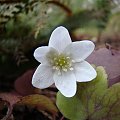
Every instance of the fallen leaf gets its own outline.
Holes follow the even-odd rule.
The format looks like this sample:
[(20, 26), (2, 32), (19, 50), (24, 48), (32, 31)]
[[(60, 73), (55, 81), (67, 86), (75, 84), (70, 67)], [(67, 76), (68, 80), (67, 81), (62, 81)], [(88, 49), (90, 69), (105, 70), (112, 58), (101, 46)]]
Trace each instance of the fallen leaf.
[(17, 103), (20, 99), (20, 96), (16, 95), (17, 94), (7, 93), (0, 93), (0, 98), (5, 101), (7, 101), (10, 105), (11, 106), (12, 106)]
[(89, 63), (94, 64), (97, 66), (103, 66), (105, 69), (108, 76), (109, 84), (110, 86), (115, 83), (120, 82), (120, 51), (115, 51), (117, 50), (112, 51), (114, 52), (114, 56), (111, 52), (111, 50), (109, 50), (106, 48), (101, 48), (97, 50), (92, 53), (87, 59), (87, 60)]
[(3, 114), (3, 110), (9, 107), (8, 106), (8, 105), (6, 101), (0, 99), (0, 119), (4, 118), (6, 115), (7, 111), (6, 110)]
[(8, 120), (11, 116), (14, 105), (20, 100), (18, 96), (14, 94), (10, 93), (0, 93), (0, 97), (3, 102), (5, 102), (8, 108), (8, 110), (6, 114), (7, 115), (3, 117), (2, 120)]
[(53, 115), (57, 115), (58, 110), (57, 109), (56, 107), (51, 100), (47, 97), (43, 95), (33, 94), (34, 95), (30, 95), (28, 96), (22, 97), (21, 101), (20, 101), (16, 104), (22, 105), (26, 105), (37, 108), (40, 112), (41, 110), (49, 112), (53, 114)]
[(28, 95), (36, 93), (40, 93), (40, 89), (36, 89), (35, 86), (34, 88), (31, 82), (32, 81), (32, 77), (34, 72), (34, 70), (29, 70), (26, 72), (20, 77), (15, 81), (14, 86), (17, 92), (24, 96), (27, 95)]

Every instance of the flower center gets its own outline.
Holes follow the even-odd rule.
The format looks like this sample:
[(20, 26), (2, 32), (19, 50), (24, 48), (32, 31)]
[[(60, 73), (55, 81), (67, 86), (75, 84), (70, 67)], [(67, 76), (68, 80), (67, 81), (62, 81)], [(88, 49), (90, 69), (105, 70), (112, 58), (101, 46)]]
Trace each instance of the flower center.
[(71, 60), (71, 58), (67, 56), (60, 54), (61, 55), (54, 56), (52, 60), (51, 59), (51, 63), (53, 67), (53, 69), (57, 70), (59, 73), (60, 75), (61, 71), (67, 72), (69, 70), (73, 70), (72, 64), (73, 60)]

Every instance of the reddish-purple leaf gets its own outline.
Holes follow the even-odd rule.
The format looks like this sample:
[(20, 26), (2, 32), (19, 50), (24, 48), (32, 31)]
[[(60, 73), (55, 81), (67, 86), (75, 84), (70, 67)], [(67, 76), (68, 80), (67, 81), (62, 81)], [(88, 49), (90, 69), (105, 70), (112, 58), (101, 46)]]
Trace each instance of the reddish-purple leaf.
[(36, 93), (40, 93), (40, 90), (39, 90), (32, 86), (32, 82), (31, 84), (33, 74), (34, 72), (34, 70), (29, 70), (26, 72), (20, 77), (16, 80), (14, 85), (17, 92), (24, 96), (24, 95), (28, 95)]
[(103, 66), (105, 69), (108, 75), (109, 83), (109, 85), (111, 85), (115, 83), (120, 82), (120, 51), (116, 51), (114, 50), (112, 51), (108, 49), (104, 48), (101, 48), (97, 50), (90, 55), (87, 59), (87, 61), (91, 63), (92, 64), (94, 64), (98, 66)]

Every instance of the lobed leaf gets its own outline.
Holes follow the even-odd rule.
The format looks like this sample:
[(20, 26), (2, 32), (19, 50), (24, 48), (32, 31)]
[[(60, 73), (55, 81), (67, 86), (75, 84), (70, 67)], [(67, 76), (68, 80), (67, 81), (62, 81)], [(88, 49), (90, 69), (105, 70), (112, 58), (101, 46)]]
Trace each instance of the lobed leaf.
[(71, 120), (110, 120), (119, 120), (120, 116), (120, 83), (115, 84), (109, 88), (108, 89), (107, 79), (107, 75), (104, 69), (104, 68), (99, 66), (99, 67), (96, 68), (97, 74), (97, 76), (93, 81), (85, 83), (78, 83), (78, 88), (77, 92), (75, 96), (71, 98), (67, 98), (63, 96), (60, 92), (58, 92), (57, 97), (57, 105), (59, 109), (63, 114), (65, 117)]

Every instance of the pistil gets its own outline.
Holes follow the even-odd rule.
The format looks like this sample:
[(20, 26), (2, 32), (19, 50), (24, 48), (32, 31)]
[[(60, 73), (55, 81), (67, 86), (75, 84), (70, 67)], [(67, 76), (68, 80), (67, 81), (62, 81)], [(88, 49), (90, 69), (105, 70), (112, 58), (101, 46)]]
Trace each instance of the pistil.
[(60, 54), (61, 55), (54, 56), (52, 60), (51, 59), (51, 63), (52, 65), (54, 70), (57, 70), (60, 75), (62, 71), (67, 72), (69, 70), (73, 71), (71, 70), (73, 70), (72, 64), (73, 62), (72, 61), (74, 60), (70, 60), (72, 59), (68, 56), (67, 56)]

